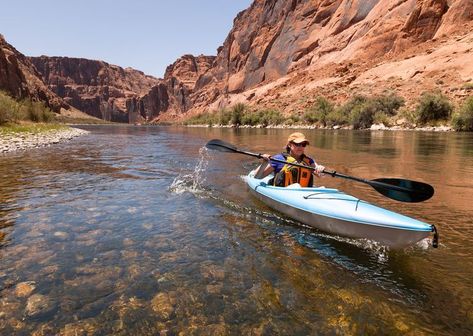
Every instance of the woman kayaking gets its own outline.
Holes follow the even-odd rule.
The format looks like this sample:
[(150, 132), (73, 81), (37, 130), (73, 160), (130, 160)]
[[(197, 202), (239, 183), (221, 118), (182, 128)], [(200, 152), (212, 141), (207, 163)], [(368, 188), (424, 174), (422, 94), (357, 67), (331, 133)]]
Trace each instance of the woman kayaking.
[[(313, 183), (313, 175), (321, 176), (325, 167), (316, 163), (313, 159), (305, 155), (304, 151), (309, 142), (303, 133), (295, 132), (288, 137), (286, 148), (286, 152), (271, 156), (268, 154), (262, 154), (263, 159), (268, 162), (260, 166), (255, 176), (257, 178), (262, 178), (273, 172), (275, 177), (270, 181), (273, 185), (286, 187), (287, 186), (298, 182), (303, 187), (312, 187)], [(314, 169), (307, 169), (270, 160), (272, 158), (285, 161), (291, 163), (296, 163), (316, 168)]]

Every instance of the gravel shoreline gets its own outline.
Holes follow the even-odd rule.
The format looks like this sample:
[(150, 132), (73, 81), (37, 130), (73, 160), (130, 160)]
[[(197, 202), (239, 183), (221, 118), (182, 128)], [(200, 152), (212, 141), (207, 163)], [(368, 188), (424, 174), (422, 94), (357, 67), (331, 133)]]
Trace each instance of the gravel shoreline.
[[(307, 129), (311, 130), (315, 129), (320, 130), (353, 130), (353, 127), (349, 126), (343, 126), (323, 127), (312, 125), (270, 125), (266, 126), (260, 125), (253, 126), (247, 125), (215, 125), (198, 124), (194, 125), (186, 125), (186, 127), (197, 128), (257, 128), (280, 129)], [(410, 127), (400, 126), (393, 126), (389, 127), (382, 124), (373, 124), (370, 128), (364, 129), (359, 130), (362, 131), (378, 131), (382, 130), (391, 131), (415, 131), (438, 132), (454, 132), (454, 129), (450, 126), (446, 125), (436, 126)]]
[(76, 128), (66, 128), (68, 129), (54, 130), (37, 133), (32, 133), (28, 132), (22, 133), (0, 134), (0, 154), (5, 153), (49, 146), (58, 143), (67, 141), (79, 136), (90, 133), (89, 131)]

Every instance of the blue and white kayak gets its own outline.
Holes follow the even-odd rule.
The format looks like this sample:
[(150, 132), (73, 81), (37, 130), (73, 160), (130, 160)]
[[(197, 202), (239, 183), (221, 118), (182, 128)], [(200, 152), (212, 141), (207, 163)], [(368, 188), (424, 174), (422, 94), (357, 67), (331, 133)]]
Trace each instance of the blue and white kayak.
[(264, 203), (277, 211), (311, 227), (336, 235), (353, 238), (362, 238), (376, 241), (384, 245), (396, 248), (401, 248), (409, 246), (429, 236), (432, 232), (436, 233), (435, 226), (379, 207), (335, 189), (322, 187), (315, 187), (303, 188), (296, 184), (285, 187), (278, 187), (267, 184), (273, 175), (260, 179), (255, 178), (254, 171), (248, 174), (246, 181), (252, 193)]

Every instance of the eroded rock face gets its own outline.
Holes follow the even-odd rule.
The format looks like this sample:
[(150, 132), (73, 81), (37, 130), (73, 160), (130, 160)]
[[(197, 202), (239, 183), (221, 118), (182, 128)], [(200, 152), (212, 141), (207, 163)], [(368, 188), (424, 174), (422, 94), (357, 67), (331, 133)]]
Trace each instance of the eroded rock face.
[[(277, 0), (273, 1), (255, 0), (251, 6), (235, 18), (233, 27), (219, 52), (212, 68), (200, 77), (191, 98), (193, 110), (205, 109), (209, 106), (220, 107), (246, 99), (248, 104), (263, 104), (283, 95), (287, 101), (281, 109), (294, 109), (293, 102), (300, 98), (300, 89), (312, 90), (316, 86), (315, 81), (321, 81), (320, 86), (330, 87), (329, 92), (337, 93), (338, 97), (345, 98), (351, 94), (351, 83), (363, 72), (382, 63), (394, 61), (412, 54), (432, 53), (439, 45), (438, 37), (443, 37), (446, 41), (454, 39), (453, 34), (465, 34), (471, 31), (473, 18), (473, 2), (465, 0), (407, 0), (394, 2), (389, 0), (328, 0), (294, 1)], [(428, 89), (430, 85), (417, 85), (406, 91)], [(290, 87), (298, 87), (299, 91), (291, 92)], [(342, 87), (346, 89), (343, 95), (338, 91)], [(258, 99), (258, 90), (263, 91)], [(258, 89), (264, 86), (271, 89)], [(251, 101), (247, 97), (257, 98)]]
[(170, 80), (174, 78), (183, 84), (189, 90), (193, 90), (198, 79), (201, 76), (211, 68), (216, 56), (209, 56), (201, 55), (196, 57), (192, 55), (184, 55), (166, 68), (166, 71), (164, 77), (165, 80)]
[(41, 101), (55, 112), (59, 111), (61, 107), (68, 108), (67, 104), (50, 90), (41, 80), (35, 68), (27, 58), (7, 42), (1, 34), (0, 37), (0, 90), (6, 91), (7, 93), (16, 98), (30, 98), (36, 101)]
[(78, 58), (41, 56), (29, 58), (37, 69), (45, 83), (58, 95), (71, 105), (88, 114), (106, 120), (120, 122), (129, 122), (127, 106), (127, 101), (137, 98), (147, 93), (151, 88), (159, 83), (159, 79), (146, 75), (140, 71), (129, 68), (124, 69), (118, 66), (112, 65), (105, 62)]

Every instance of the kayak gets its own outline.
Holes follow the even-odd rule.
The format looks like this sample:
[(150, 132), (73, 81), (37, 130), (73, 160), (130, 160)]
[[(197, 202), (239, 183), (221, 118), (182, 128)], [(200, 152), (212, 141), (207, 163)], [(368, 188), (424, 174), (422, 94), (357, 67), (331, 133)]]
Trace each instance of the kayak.
[(347, 194), (337, 189), (321, 187), (302, 187), (298, 184), (294, 184), (287, 187), (276, 187), (267, 183), (274, 176), (270, 175), (261, 179), (255, 178), (255, 171), (251, 171), (246, 178), (246, 182), (252, 194), (268, 206), (308, 226), (333, 234), (346, 237), (373, 240), (393, 248), (404, 248), (412, 245), (434, 233), (433, 246), (437, 246), (438, 237), (435, 226), (397, 213), (377, 206)]

